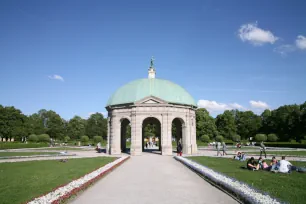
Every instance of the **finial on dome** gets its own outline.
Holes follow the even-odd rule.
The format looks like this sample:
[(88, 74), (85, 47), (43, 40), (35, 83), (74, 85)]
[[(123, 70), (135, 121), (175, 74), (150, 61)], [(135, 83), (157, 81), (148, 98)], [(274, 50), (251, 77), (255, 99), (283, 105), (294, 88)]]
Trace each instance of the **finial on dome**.
[(150, 66), (148, 72), (148, 78), (150, 79), (155, 78), (156, 72), (154, 66), (154, 60), (155, 60), (153, 56), (152, 57), (150, 62)]
[(153, 56), (152, 55), (150, 64), (151, 66), (150, 67), (154, 68), (154, 60), (155, 60)]

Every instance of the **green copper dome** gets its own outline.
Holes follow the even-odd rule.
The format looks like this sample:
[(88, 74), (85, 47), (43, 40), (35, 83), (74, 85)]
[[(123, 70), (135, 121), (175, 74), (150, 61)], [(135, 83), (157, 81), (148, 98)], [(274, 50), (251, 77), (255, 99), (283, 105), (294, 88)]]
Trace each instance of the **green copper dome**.
[(170, 81), (154, 78), (149, 78), (145, 79), (140, 79), (130, 82), (116, 90), (114, 94), (110, 97), (107, 103), (107, 106), (117, 105), (122, 104), (133, 103), (142, 99), (150, 96), (154, 96), (170, 103), (196, 106), (195, 100), (193, 98), (185, 89), (178, 85)]

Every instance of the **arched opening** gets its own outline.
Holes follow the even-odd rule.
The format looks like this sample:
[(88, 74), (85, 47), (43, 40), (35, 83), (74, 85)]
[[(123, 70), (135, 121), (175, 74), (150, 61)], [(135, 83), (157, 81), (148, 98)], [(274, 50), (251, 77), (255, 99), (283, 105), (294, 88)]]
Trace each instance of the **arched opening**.
[(183, 146), (184, 142), (184, 125), (184, 121), (180, 118), (174, 118), (172, 122), (172, 141), (173, 151), (176, 152), (177, 150), (177, 146), (179, 143), (180, 142)]
[(128, 153), (130, 149), (131, 136), (131, 132), (130, 121), (127, 119), (125, 118), (121, 120), (121, 138), (120, 136), (121, 142), (121, 152), (125, 152)]
[(161, 154), (161, 125), (160, 121), (157, 118), (151, 117), (144, 119), (142, 126), (142, 151), (144, 152), (148, 152)]

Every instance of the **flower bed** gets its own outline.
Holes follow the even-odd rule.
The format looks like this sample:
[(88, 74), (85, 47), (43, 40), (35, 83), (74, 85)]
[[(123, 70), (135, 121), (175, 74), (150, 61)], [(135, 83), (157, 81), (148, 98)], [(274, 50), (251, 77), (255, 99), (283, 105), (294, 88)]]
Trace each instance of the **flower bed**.
[(197, 163), (188, 159), (183, 157), (179, 157), (175, 156), (175, 159), (181, 162), (193, 170), (206, 178), (213, 183), (221, 187), (227, 191), (235, 195), (247, 203), (251, 203), (266, 204), (266, 203), (275, 204), (281, 203), (281, 202), (274, 198), (273, 198), (269, 195), (263, 193), (258, 190), (251, 187), (249, 185), (224, 175), (220, 173), (216, 172), (211, 169)]
[(84, 189), (96, 181), (104, 175), (128, 159), (130, 157), (122, 157), (102, 167), (97, 169), (90, 173), (82, 177), (62, 186), (61, 186), (46, 194), (36, 198), (29, 202), (27, 203), (30, 204), (45, 204), (49, 203), (56, 204), (60, 203), (66, 200), (71, 197), (71, 196)]

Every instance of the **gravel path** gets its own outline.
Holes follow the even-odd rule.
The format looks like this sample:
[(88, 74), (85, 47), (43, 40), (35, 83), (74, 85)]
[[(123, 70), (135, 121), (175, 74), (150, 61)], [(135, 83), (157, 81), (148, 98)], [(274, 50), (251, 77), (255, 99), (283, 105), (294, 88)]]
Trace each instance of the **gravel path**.
[(220, 203), (229, 204), (238, 202), (234, 199), (216, 188), (212, 186), (203, 179), (182, 164), (175, 160), (170, 156), (162, 156), (154, 154), (144, 153), (144, 155), (131, 157), (128, 161), (92, 186), (69, 203), (76, 204), (91, 203), (128, 204), (141, 203), (152, 204), (150, 203), (168, 204), (172, 203), (179, 204), (179, 203), (186, 204), (191, 203), (195, 204), (199, 203), (203, 204)]

